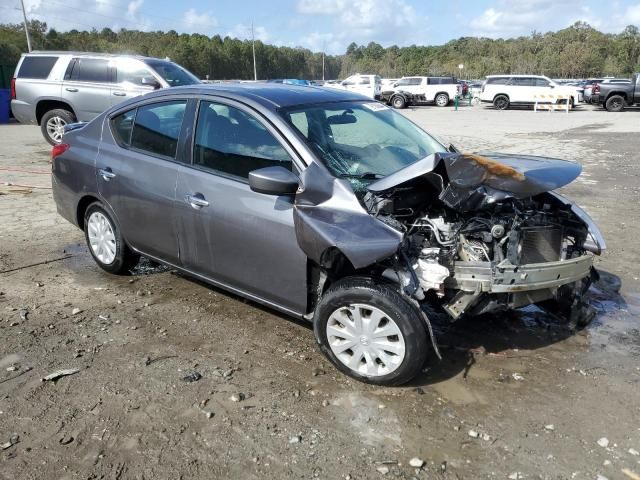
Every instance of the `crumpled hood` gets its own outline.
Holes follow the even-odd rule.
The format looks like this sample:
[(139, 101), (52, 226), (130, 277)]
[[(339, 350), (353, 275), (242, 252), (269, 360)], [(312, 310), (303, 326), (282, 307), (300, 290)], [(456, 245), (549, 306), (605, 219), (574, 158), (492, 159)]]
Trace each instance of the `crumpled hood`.
[(435, 153), (397, 172), (371, 184), (368, 189), (376, 194), (400, 185), (420, 176), (436, 176), (443, 187), (439, 197), (441, 201), (453, 209), (464, 211), (476, 210), (496, 202), (510, 198), (526, 198), (557, 189), (575, 180), (581, 174), (581, 166), (573, 162), (557, 159), (526, 155), (516, 155), (492, 153), (485, 154), (449, 153)]

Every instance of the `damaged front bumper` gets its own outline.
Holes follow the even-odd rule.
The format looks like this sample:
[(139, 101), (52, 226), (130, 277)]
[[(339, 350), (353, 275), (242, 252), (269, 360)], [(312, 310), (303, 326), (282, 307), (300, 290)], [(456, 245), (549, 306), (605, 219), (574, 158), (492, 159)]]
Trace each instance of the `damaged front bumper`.
[(445, 306), (445, 310), (455, 319), (478, 302), (483, 294), (509, 294), (512, 298), (508, 303), (511, 308), (545, 300), (553, 297), (555, 289), (565, 285), (580, 281), (590, 275), (593, 267), (593, 256), (589, 253), (576, 258), (552, 262), (518, 265), (514, 265), (506, 259), (498, 264), (488, 262), (456, 262), (452, 276), (446, 280), (445, 287), (459, 290), (457, 295)]

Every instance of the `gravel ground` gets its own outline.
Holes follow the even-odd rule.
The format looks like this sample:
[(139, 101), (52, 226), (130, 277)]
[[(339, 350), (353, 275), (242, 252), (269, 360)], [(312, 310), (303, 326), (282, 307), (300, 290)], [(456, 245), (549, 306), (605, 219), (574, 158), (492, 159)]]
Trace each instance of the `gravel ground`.
[[(109, 276), (93, 263), (84, 245), (83, 233), (57, 216), (49, 187), (48, 148), (36, 127), (13, 124), (0, 126), (0, 479), (170, 479), (253, 478), (584, 479), (636, 479), (640, 473), (640, 293), (638, 236), (640, 112), (610, 113), (584, 106), (571, 114), (517, 110), (502, 112), (483, 107), (459, 109), (428, 107), (405, 110), (406, 115), (442, 139), (466, 151), (522, 152), (578, 160), (585, 173), (564, 192), (583, 205), (604, 230), (610, 251), (596, 262), (604, 277), (590, 292), (598, 317), (589, 329), (573, 333), (534, 307), (507, 316), (503, 315), (439, 326), (444, 361), (433, 360), (420, 378), (404, 388), (378, 388), (357, 383), (336, 372), (315, 347), (311, 327), (168, 270), (145, 263), (130, 277)], [(40, 379), (61, 369), (77, 369), (77, 373), (49, 382)], [(409, 463), (414, 456), (426, 463), (419, 469)]]

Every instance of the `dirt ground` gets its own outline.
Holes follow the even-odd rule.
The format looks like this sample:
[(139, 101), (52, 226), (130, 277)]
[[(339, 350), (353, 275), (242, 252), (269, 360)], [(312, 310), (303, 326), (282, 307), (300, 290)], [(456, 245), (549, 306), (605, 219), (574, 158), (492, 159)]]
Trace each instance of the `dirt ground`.
[[(437, 325), (444, 361), (432, 359), (421, 378), (402, 388), (378, 388), (357, 383), (338, 373), (317, 351), (310, 326), (147, 262), (130, 277), (109, 276), (94, 264), (84, 244), (83, 233), (57, 216), (49, 185), (49, 149), (36, 126), (0, 125), (0, 479), (232, 479), (279, 478), (364, 479), (368, 478), (437, 479), (637, 479), (640, 474), (640, 250), (636, 244), (640, 235), (640, 112), (609, 113), (584, 106), (574, 112), (494, 111), (488, 108), (415, 108), (404, 113), (441, 138), (467, 151), (522, 152), (578, 160), (585, 173), (564, 191), (593, 215), (607, 237), (609, 252), (596, 262), (604, 279), (591, 290), (591, 302), (599, 314), (589, 329), (572, 333), (546, 313), (531, 307), (518, 313)], [(60, 369), (79, 369), (78, 373), (49, 382), (40, 379)], [(410, 466), (413, 457), (426, 461), (421, 470)]]

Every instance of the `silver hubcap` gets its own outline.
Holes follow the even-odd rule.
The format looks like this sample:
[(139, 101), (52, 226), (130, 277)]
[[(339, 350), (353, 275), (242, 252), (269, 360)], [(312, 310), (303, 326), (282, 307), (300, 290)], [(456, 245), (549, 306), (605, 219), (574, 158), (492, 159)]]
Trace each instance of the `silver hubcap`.
[(448, 102), (448, 101), (447, 97), (441, 95), (437, 97), (436, 101), (439, 106), (445, 106)]
[(56, 142), (61, 142), (64, 132), (64, 128), (67, 123), (65, 120), (60, 117), (56, 116), (49, 119), (46, 124), (46, 129), (49, 136)]
[(93, 212), (89, 218), (87, 224), (89, 243), (93, 253), (101, 263), (108, 265), (114, 262), (116, 254), (116, 243), (114, 231), (112, 225), (105, 215), (99, 212)]
[(375, 377), (389, 374), (397, 369), (405, 358), (405, 342), (399, 327), (388, 315), (378, 308), (364, 304), (353, 304), (337, 309), (329, 317), (326, 328), (326, 332), (329, 345), (334, 354), (341, 362), (352, 370), (364, 376)]

